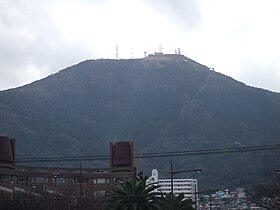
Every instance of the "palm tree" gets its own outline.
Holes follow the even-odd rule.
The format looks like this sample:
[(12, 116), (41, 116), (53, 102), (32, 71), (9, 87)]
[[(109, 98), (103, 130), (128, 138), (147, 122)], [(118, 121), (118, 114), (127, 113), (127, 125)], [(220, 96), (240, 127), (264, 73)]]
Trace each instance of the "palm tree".
[(172, 210), (170, 209), (177, 210), (191, 210), (195, 209), (191, 206), (194, 204), (190, 199), (186, 199), (184, 198), (184, 194), (182, 193), (177, 196), (173, 195), (170, 193), (165, 195), (164, 194), (161, 198), (160, 207), (161, 210)]
[(142, 180), (138, 180), (135, 178), (131, 178), (127, 180), (120, 180), (116, 182), (114, 187), (107, 193), (108, 201), (105, 207), (106, 210), (158, 210), (159, 200), (158, 193), (152, 192), (158, 187), (151, 184), (149, 185), (145, 184), (148, 178), (146, 175)]

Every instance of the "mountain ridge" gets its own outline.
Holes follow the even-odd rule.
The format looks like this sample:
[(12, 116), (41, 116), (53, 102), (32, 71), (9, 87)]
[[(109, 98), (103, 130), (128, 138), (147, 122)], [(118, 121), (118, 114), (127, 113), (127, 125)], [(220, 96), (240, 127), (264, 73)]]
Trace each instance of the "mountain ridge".
[[(280, 94), (269, 91), (248, 86), (229, 77), (216, 72), (186, 57), (177, 55), (163, 55), (137, 59), (118, 60), (102, 59), (85, 61), (62, 70), (43, 79), (22, 87), (0, 92), (0, 113), (2, 130), (8, 135), (17, 138), (18, 155), (24, 157), (66, 155), (87, 155), (108, 153), (107, 148), (109, 142), (115, 139), (126, 140), (133, 140), (139, 148), (140, 153), (158, 151), (178, 151), (178, 148), (187, 148), (188, 150), (278, 143), (280, 138)], [(245, 177), (253, 177), (255, 173), (272, 169), (277, 163), (276, 158), (269, 163), (265, 156), (278, 157), (275, 152), (268, 152), (264, 155), (256, 154), (241, 154), (240, 160), (233, 155), (224, 156), (224, 160), (210, 156), (209, 161), (206, 157), (178, 159), (179, 167), (185, 166), (191, 168), (199, 165), (211, 170), (210, 165), (218, 171), (215, 161), (222, 165), (228, 165), (221, 174), (217, 172), (210, 172), (214, 185), (222, 177), (230, 174), (227, 168), (238, 167), (238, 163), (245, 162), (247, 167), (251, 168)], [(169, 167), (157, 160), (153, 163), (143, 160), (141, 165), (146, 173), (154, 167), (164, 170)], [(234, 181), (229, 177), (224, 179), (231, 185), (242, 184), (247, 181)], [(201, 181), (206, 183), (208, 179), (205, 174)], [(257, 176), (252, 179), (257, 180), (264, 176)], [(233, 160), (230, 164), (227, 159)], [(253, 160), (247, 163), (246, 159)]]

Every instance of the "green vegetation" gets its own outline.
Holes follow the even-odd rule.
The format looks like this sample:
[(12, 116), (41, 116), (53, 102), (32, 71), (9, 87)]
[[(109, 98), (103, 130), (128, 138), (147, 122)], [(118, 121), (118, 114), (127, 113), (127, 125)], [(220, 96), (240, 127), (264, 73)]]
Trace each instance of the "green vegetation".
[(183, 193), (178, 196), (173, 196), (170, 194), (165, 195), (160, 193), (152, 192), (158, 187), (154, 185), (145, 185), (148, 178), (147, 176), (140, 180), (135, 179), (121, 180), (117, 181), (114, 187), (107, 194), (108, 199), (103, 209), (110, 210), (171, 210), (169, 209), (178, 210), (192, 210), (193, 201), (188, 200), (184, 199)]
[(152, 191), (158, 187), (151, 185), (146, 186), (146, 181), (148, 177), (146, 177), (141, 180), (137, 180), (134, 178), (127, 180), (121, 180), (117, 181), (115, 185), (109, 193), (107, 194), (108, 198), (107, 204), (104, 209), (109, 210), (157, 210), (159, 202), (158, 193)]
[(177, 210), (191, 210), (195, 209), (191, 206), (194, 204), (191, 200), (184, 199), (184, 194), (180, 194), (177, 196), (173, 195), (173, 197), (171, 193), (170, 194), (164, 195), (163, 196), (160, 203), (161, 208), (159, 209), (164, 210), (172, 210), (170, 209)]
[[(17, 139), (17, 157), (35, 157), (89, 155), (101, 155), (108, 154), (108, 143), (114, 139), (123, 141), (128, 140), (134, 141), (139, 153), (220, 148), (279, 143), (280, 135), (280, 94), (250, 87), (231, 78), (210, 70), (206, 67), (183, 57), (160, 59), (150, 58), (127, 60), (89, 60), (68, 68), (44, 79), (23, 87), (0, 92), (0, 127), (3, 134), (8, 135)], [(264, 180), (266, 172), (278, 167), (279, 153), (267, 151), (263, 152), (222, 155), (194, 156), (176, 158), (174, 167), (178, 170), (197, 168), (203, 168), (203, 172), (199, 176), (199, 185), (205, 188), (236, 187), (251, 185), (256, 182)], [(144, 159), (139, 161), (139, 168), (149, 175), (152, 168), (157, 168), (162, 176), (166, 176), (169, 169), (166, 159)], [(105, 162), (84, 163), (95, 166), (106, 166)]]

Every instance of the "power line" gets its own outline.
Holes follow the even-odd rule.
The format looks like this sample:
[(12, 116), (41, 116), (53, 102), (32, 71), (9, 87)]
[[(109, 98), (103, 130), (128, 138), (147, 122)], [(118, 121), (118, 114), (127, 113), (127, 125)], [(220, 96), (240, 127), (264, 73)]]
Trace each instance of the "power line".
[[(173, 157), (188, 156), (211, 155), (224, 154), (235, 153), (252, 152), (261, 151), (265, 151), (280, 150), (280, 144), (271, 144), (273, 145), (268, 145), (250, 146), (244, 147), (224, 148), (212, 149), (196, 150), (174, 151), (176, 152), (170, 151), (166, 152), (148, 153), (136, 154), (132, 157), (135, 159), (141, 159), (162, 158)], [(110, 159), (110, 155), (96, 155), (94, 156), (74, 156), (56, 157), (58, 156), (50, 157), (42, 157), (34, 158), (36, 157), (26, 158), (17, 158), (17, 162), (23, 163), (40, 162), (61, 162), (84, 161), (97, 161), (106, 160)], [(126, 156), (117, 156), (117, 158), (126, 158)]]

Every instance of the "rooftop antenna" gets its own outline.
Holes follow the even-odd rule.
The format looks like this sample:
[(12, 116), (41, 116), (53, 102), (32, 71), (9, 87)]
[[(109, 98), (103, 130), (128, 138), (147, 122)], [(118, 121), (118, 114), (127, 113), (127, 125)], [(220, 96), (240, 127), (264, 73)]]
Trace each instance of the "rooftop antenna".
[(181, 55), (181, 51), (179, 47), (178, 50), (178, 55)]
[(116, 59), (119, 59), (118, 52), (118, 44), (116, 44)]

